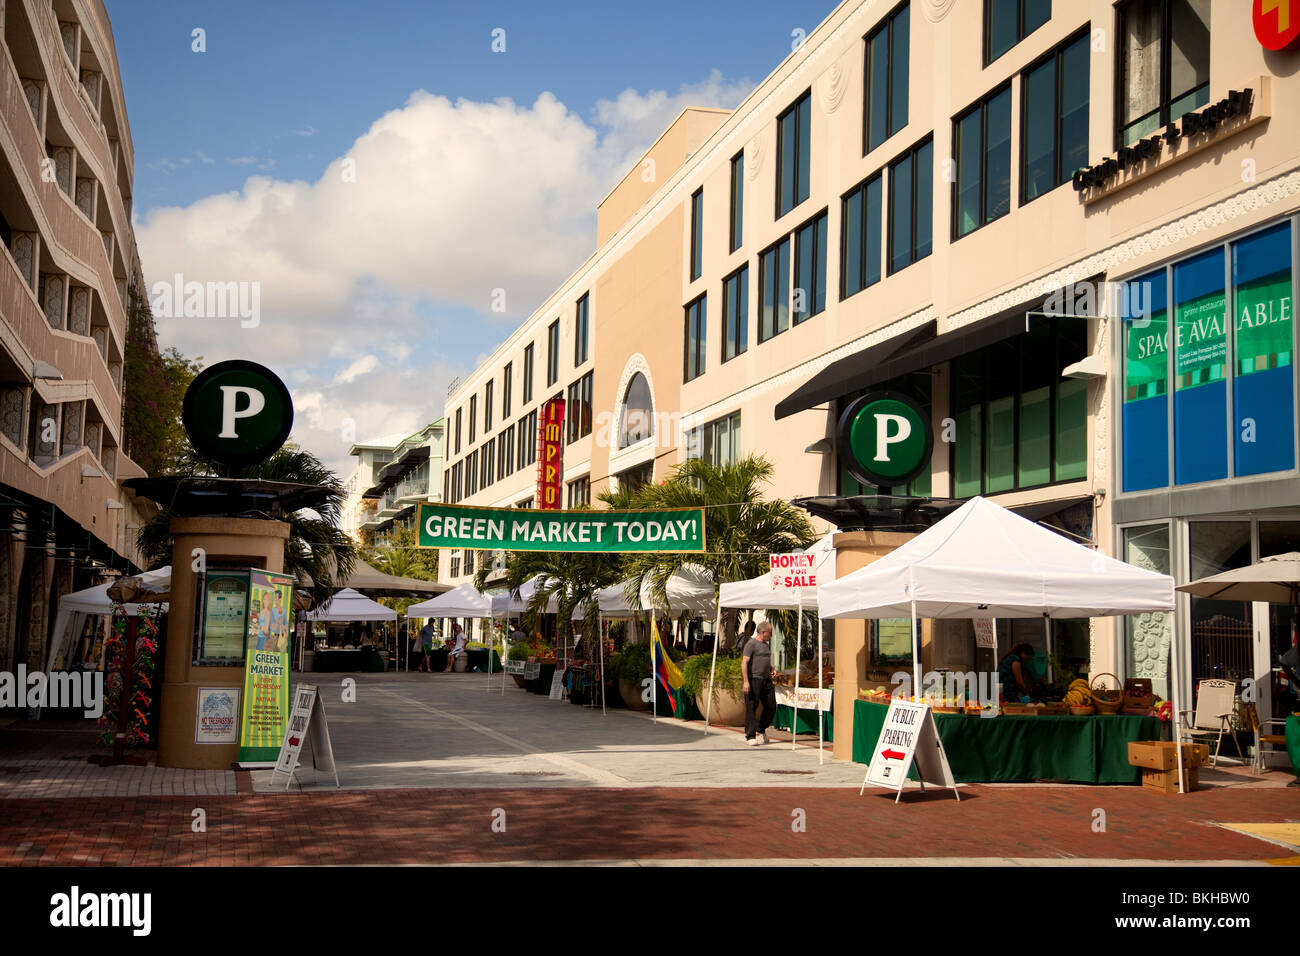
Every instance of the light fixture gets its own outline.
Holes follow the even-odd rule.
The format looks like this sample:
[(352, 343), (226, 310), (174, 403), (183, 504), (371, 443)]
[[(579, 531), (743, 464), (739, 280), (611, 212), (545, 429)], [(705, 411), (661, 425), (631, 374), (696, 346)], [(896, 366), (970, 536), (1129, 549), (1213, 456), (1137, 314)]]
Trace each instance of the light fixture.
[(63, 376), (60, 370), (51, 364), (41, 360), (34, 360), (32, 372), (34, 378), (39, 379), (62, 380)]
[(832, 444), (829, 438), (823, 437), (804, 449), (806, 453), (823, 455), (831, 453), (833, 449)]
[(1104, 377), (1106, 374), (1105, 363), (1100, 355), (1094, 354), (1086, 357), (1080, 361), (1067, 366), (1062, 372), (1062, 377), (1076, 379), (1085, 380)]

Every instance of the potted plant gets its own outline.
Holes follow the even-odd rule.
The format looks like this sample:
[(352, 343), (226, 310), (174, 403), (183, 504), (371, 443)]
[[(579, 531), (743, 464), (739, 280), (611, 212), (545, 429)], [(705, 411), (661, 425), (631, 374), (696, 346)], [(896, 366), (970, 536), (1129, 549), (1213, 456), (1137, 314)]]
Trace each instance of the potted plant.
[[(609, 663), (610, 673), (615, 676), (619, 692), (626, 706), (633, 709), (640, 707), (650, 708), (651, 704), (646, 694), (644, 681), (652, 676), (651, 667), (650, 646), (648, 642), (644, 642), (625, 646), (622, 651), (612, 656)], [(675, 663), (684, 660), (684, 653), (676, 648), (668, 647), (668, 655)]]
[(696, 705), (702, 714), (707, 714), (711, 723), (727, 726), (744, 726), (745, 706), (743, 692), (742, 658), (736, 654), (719, 655), (713, 675), (713, 693), (712, 708), (708, 706), (708, 695), (712, 654), (700, 654), (688, 659), (683, 666), (683, 693), (694, 697)]
[[(528, 662), (538, 652), (534, 646), (524, 641), (510, 645), (507, 654), (507, 660)], [(525, 688), (525, 677), (521, 674), (512, 674), (511, 676), (516, 685), (521, 688)]]

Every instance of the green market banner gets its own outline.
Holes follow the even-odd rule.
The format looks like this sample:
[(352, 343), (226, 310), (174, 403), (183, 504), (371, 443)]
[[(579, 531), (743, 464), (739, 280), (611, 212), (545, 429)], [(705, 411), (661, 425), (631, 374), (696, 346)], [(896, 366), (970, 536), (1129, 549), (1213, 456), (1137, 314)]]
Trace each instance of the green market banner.
[(418, 539), (419, 547), (487, 550), (585, 552), (699, 552), (705, 549), (704, 513), (701, 508), (654, 511), (537, 511), (529, 509), (495, 508), (423, 503), (419, 506)]
[(263, 570), (250, 570), (248, 611), (245, 638), (245, 678), (237, 760), (241, 763), (275, 762), (279, 754), (288, 720), (290, 696), (290, 626), (294, 580), (291, 576)]
[(1292, 317), (1292, 287), (1288, 270), (1280, 275), (1267, 276), (1255, 281), (1237, 286), (1235, 290), (1234, 311), (1236, 316), (1234, 349), (1237, 375), (1243, 375), (1291, 365), (1293, 342)]

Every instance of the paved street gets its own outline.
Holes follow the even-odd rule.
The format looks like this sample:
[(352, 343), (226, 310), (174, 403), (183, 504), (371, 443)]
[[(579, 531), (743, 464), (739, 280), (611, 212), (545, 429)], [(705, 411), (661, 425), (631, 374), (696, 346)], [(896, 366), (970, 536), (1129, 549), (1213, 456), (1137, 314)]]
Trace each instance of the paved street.
[[(473, 675), (357, 675), (357, 702), (345, 705), (335, 691), (343, 677), (330, 677), (327, 710), (343, 791), (306, 770), (290, 793), (267, 792), (270, 773), (174, 771), (154, 767), (101, 769), (84, 763), (89, 735), (65, 727), (0, 730), (0, 865), (155, 865), (598, 862), (645, 864), (788, 860), (817, 864), (984, 863), (1300, 863), (1300, 801), (1283, 774), (1208, 773), (1209, 788), (1178, 798), (1131, 787), (965, 785), (959, 804), (949, 792), (907, 793), (899, 805), (880, 790), (857, 795), (863, 767), (830, 760), (819, 766), (814, 748), (744, 747), (734, 730), (705, 735), (695, 726), (614, 710), (607, 714), (552, 701)], [(204, 811), (207, 832), (193, 831), (196, 808)], [(1105, 832), (1094, 830), (1098, 810), (1104, 810)]]

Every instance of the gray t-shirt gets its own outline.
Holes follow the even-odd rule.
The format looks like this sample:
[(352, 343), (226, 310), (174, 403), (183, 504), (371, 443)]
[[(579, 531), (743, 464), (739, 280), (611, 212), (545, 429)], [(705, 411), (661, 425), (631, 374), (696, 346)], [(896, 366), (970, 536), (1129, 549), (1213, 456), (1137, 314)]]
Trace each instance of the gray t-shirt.
[(760, 640), (756, 637), (751, 637), (743, 651), (743, 656), (750, 659), (750, 667), (748, 673), (750, 680), (766, 679), (770, 677), (771, 663), (771, 650), (770, 643)]

